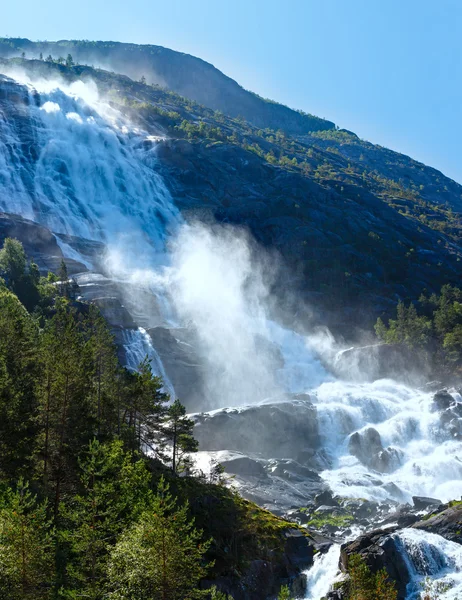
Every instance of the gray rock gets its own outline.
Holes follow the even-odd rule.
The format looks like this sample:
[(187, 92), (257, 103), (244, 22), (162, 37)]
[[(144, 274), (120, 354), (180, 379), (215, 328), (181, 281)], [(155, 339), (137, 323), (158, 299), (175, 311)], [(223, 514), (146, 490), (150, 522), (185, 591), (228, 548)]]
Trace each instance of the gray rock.
[(441, 500), (429, 497), (413, 496), (412, 498), (414, 505), (415, 510), (424, 510), (428, 508), (433, 507), (439, 506), (442, 504)]
[(249, 454), (256, 453), (267, 458), (296, 458), (303, 448), (317, 449), (320, 443), (318, 429), (317, 411), (307, 396), (290, 398), (290, 396), (279, 402), (269, 402), (253, 406), (223, 409), (212, 412), (192, 415), (196, 425), (194, 432), (202, 450), (233, 450)]
[(246, 456), (237, 456), (226, 460), (222, 460), (220, 463), (223, 467), (226, 473), (237, 474), (243, 476), (249, 476), (263, 478), (267, 478), (268, 476), (263, 466), (258, 462)]

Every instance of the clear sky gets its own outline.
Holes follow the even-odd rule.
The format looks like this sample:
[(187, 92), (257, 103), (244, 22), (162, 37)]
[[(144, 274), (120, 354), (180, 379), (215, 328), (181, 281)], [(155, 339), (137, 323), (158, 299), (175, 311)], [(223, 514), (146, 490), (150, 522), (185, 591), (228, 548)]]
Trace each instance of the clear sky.
[(34, 40), (78, 39), (109, 40), (156, 44), (192, 54), (208, 61), (246, 87), (262, 95), (328, 119), (370, 141), (401, 151), (437, 168), (462, 184), (462, 0), (86, 0), (67, 2), (52, 0), (24, 0), (12, 2), (3, 1), (0, 10), (1, 24), (0, 35), (27, 37)]

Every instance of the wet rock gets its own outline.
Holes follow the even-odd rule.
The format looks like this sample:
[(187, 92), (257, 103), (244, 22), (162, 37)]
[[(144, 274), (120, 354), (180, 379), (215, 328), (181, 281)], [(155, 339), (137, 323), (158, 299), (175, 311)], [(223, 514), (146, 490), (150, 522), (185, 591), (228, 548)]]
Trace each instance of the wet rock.
[[(417, 372), (418, 368), (415, 358), (410, 350), (403, 346), (390, 344), (375, 344), (362, 347), (355, 347), (339, 352), (334, 363), (334, 369), (336, 374), (344, 379), (366, 381), (373, 381), (384, 378), (392, 378), (411, 383), (419, 379)], [(414, 364), (416, 373), (411, 370)]]
[(390, 498), (398, 502), (406, 502), (408, 496), (393, 482), (387, 482), (380, 486), (389, 494)]
[(191, 415), (196, 424), (194, 434), (203, 450), (232, 450), (248, 454), (256, 453), (266, 458), (296, 458), (304, 447), (313, 449), (318, 447), (319, 443), (317, 412), (307, 396), (294, 396), (294, 398), (287, 397), (279, 402), (270, 402), (253, 406), (223, 409), (207, 413)]
[(372, 531), (361, 536), (352, 542), (342, 545), (340, 559), (342, 570), (347, 571), (349, 557), (354, 554), (359, 554), (369, 568), (374, 573), (383, 568), (385, 568), (390, 578), (396, 582), (399, 600), (404, 600), (406, 593), (406, 586), (410, 579), (409, 571), (400, 549), (395, 539), (389, 534), (397, 529), (393, 529)]
[(381, 473), (389, 473), (394, 471), (400, 466), (403, 456), (402, 451), (393, 447), (383, 448), (380, 434), (374, 428), (370, 427), (361, 432), (356, 432), (351, 435), (349, 441), (349, 452), (354, 456), (364, 465)]
[(328, 506), (339, 506), (338, 500), (334, 498), (332, 493), (328, 490), (324, 490), (324, 491), (314, 497), (314, 502), (317, 507), (319, 507), (323, 505)]
[(369, 466), (373, 469), (381, 473), (390, 473), (397, 469), (401, 465), (404, 454), (401, 450), (393, 447), (389, 447), (382, 450), (371, 456), (369, 463)]
[(444, 510), (433, 515), (413, 525), (413, 528), (423, 530), (440, 535), (448, 540), (462, 544), (462, 500), (453, 506), (449, 506)]
[(369, 464), (372, 455), (379, 453), (383, 450), (380, 434), (374, 428), (370, 427), (362, 432), (353, 433), (350, 437), (348, 446), (350, 454), (351, 454), (364, 464)]
[(419, 521), (420, 521), (420, 517), (414, 514), (410, 513), (405, 513), (400, 515), (399, 514), (397, 521), (398, 527), (403, 528), (409, 527)]
[(269, 469), (272, 475), (291, 481), (300, 481), (309, 480), (319, 482), (323, 481), (322, 480), (318, 473), (303, 466), (297, 462), (289, 459), (290, 460), (269, 460)]
[(432, 406), (433, 410), (442, 411), (448, 409), (454, 402), (454, 397), (445, 390), (441, 390), (435, 394), (433, 398), (433, 402)]
[(127, 328), (135, 328), (136, 324), (130, 314), (117, 297), (102, 297), (98, 298), (94, 298), (92, 303), (99, 307), (101, 313), (108, 323), (110, 327)]
[(222, 465), (226, 473), (236, 474), (244, 476), (249, 476), (263, 478), (267, 478), (268, 476), (263, 466), (258, 462), (246, 456), (237, 456), (226, 460), (222, 460), (220, 464)]
[(202, 360), (197, 351), (197, 341), (195, 332), (187, 328), (176, 328), (168, 329), (164, 327), (155, 327), (147, 330), (151, 338), (153, 345), (162, 361), (165, 370), (171, 381), (177, 396), (189, 411), (196, 411), (206, 407), (204, 388), (205, 368)]
[[(17, 215), (0, 212), (0, 247), (3, 246), (4, 239), (7, 237), (12, 237), (17, 239), (21, 242), (28, 257), (32, 259), (38, 266), (41, 273), (45, 274), (49, 271), (58, 273), (63, 258), (63, 253), (57, 242), (55, 235), (49, 229), (34, 222)], [(69, 275), (73, 275), (82, 271), (86, 271), (87, 267), (82, 263), (66, 257), (65, 261)]]
[(428, 508), (438, 506), (442, 504), (441, 500), (436, 499), (427, 497), (413, 496), (412, 498), (414, 505), (415, 510), (424, 510)]

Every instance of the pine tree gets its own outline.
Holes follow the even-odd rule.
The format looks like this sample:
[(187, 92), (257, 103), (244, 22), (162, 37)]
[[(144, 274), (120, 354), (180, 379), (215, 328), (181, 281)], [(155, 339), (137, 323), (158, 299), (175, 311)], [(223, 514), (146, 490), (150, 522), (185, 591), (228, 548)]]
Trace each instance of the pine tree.
[(74, 588), (87, 599), (95, 600), (104, 597), (104, 589), (106, 585), (108, 546), (114, 544), (117, 536), (138, 516), (145, 510), (152, 496), (149, 488), (150, 476), (142, 460), (133, 462), (130, 454), (124, 452), (122, 441), (103, 444), (94, 439), (90, 444), (87, 452), (80, 462), (80, 476), (81, 492), (74, 497), (64, 513), (72, 527), (68, 535), (73, 558), (68, 567), (69, 578), (74, 582)]
[(282, 586), (278, 595), (278, 600), (289, 600), (290, 598), (290, 593), (289, 588), (287, 585), (283, 585), (285, 586)]
[(20, 479), (16, 491), (9, 490), (4, 499), (0, 511), (0, 597), (10, 600), (45, 600), (51, 597), (54, 577), (53, 566), (54, 540), (53, 531), (47, 517), (46, 505), (37, 503), (36, 499), (29, 491), (28, 486)]
[(69, 298), (70, 292), (69, 278), (66, 263), (62, 258), (60, 265), (59, 274), (58, 273), (59, 283), (59, 294), (65, 298)]
[(190, 462), (187, 454), (198, 451), (198, 442), (194, 439), (193, 434), (194, 422), (186, 416), (186, 409), (177, 398), (167, 411), (167, 419), (163, 429), (167, 440), (172, 444), (171, 459), (172, 472), (175, 473), (188, 469)]
[(0, 287), (0, 477), (10, 480), (26, 473), (32, 464), (34, 439), (37, 433), (36, 414), (38, 402), (35, 386), (39, 373), (37, 357), (37, 348), (38, 330), (33, 320), (15, 295), (5, 288)]
[(116, 349), (113, 336), (108, 329), (106, 322), (97, 308), (91, 304), (85, 324), (84, 335), (86, 339), (86, 370), (91, 374), (92, 384), (92, 404), (97, 426), (96, 436), (99, 440), (109, 439), (116, 430), (118, 422), (118, 412), (117, 401), (118, 391), (117, 387), (118, 377), (118, 363)]
[(157, 495), (154, 499), (150, 508), (135, 525), (123, 534), (111, 553), (108, 570), (110, 592), (108, 596), (111, 600), (185, 600), (208, 596), (208, 591), (199, 591), (198, 586), (200, 580), (208, 571), (204, 565), (204, 556), (211, 543), (201, 541), (202, 533), (194, 528), (194, 522), (188, 518), (188, 506), (178, 507), (169, 492), (168, 485), (161, 479)]
[(128, 430), (129, 442), (134, 452), (140, 449), (143, 444), (156, 454), (158, 458), (163, 458), (164, 442), (163, 438), (162, 425), (165, 419), (167, 409), (168, 395), (161, 391), (162, 387), (162, 382), (160, 378), (153, 375), (149, 359), (147, 357), (139, 366), (137, 372), (127, 376), (127, 391), (125, 411), (122, 421)]
[(76, 469), (79, 449), (86, 445), (94, 435), (96, 421), (90, 406), (90, 374), (85, 370), (84, 341), (78, 327), (76, 315), (65, 300), (56, 303), (56, 313), (46, 326), (41, 339), (40, 353), (44, 376), (40, 386), (40, 405), (38, 417), (42, 432), (37, 441), (37, 455), (46, 489), (52, 483), (54, 490), (54, 498), (53, 503), (55, 515), (57, 515), (63, 487), (69, 482)]

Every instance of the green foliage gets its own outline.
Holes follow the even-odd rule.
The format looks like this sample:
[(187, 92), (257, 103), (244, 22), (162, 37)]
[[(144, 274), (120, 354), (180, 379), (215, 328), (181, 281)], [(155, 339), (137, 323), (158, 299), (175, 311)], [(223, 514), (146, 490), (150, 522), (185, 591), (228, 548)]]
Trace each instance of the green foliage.
[(280, 591), (278, 595), (278, 600), (290, 600), (290, 593), (289, 588), (286, 584), (285, 586), (282, 586)]
[(162, 478), (159, 484), (157, 494), (153, 499), (149, 508), (136, 523), (124, 533), (112, 551), (109, 559), (108, 572), (110, 588), (109, 598), (116, 600), (183, 600), (195, 598), (206, 597), (207, 593), (198, 591), (198, 582), (207, 574), (202, 561), (211, 543), (202, 541), (202, 533), (196, 530), (188, 517), (188, 506), (179, 507), (169, 492), (169, 487)]
[(103, 597), (107, 581), (108, 544), (112, 545), (127, 526), (146, 509), (151, 500), (150, 477), (143, 460), (132, 461), (131, 453), (125, 452), (121, 441), (117, 441), (101, 444), (97, 440), (93, 440), (79, 462), (80, 492), (69, 500), (64, 508), (63, 512), (71, 527), (64, 535), (71, 552), (71, 558), (67, 568), (69, 579), (75, 589), (86, 597), (95, 600)]
[(3, 247), (0, 251), (0, 274), (4, 279), (6, 284), (19, 298), (28, 309), (32, 309), (38, 302), (39, 298), (37, 287), (39, 280), (39, 274), (37, 266), (32, 263), (28, 266), (25, 252), (23, 246), (18, 240), (6, 237)]
[(164, 433), (167, 439), (172, 444), (172, 453), (171, 458), (172, 470), (174, 474), (187, 470), (190, 466), (188, 459), (188, 454), (198, 450), (198, 444), (193, 435), (194, 422), (186, 416), (186, 409), (177, 398), (167, 411), (166, 422), (163, 428)]
[(450, 285), (446, 285), (442, 287), (440, 295), (433, 295), (428, 298), (422, 295), (419, 301), (418, 310), (413, 303), (406, 307), (403, 302), (399, 302), (397, 306), (396, 319), (390, 319), (387, 326), (379, 317), (375, 326), (375, 330), (379, 339), (386, 343), (393, 344), (402, 344), (417, 351), (422, 360), (430, 361), (435, 370), (451, 370), (462, 366), (462, 290)]
[(51, 597), (54, 578), (54, 535), (52, 527), (47, 515), (46, 504), (39, 504), (22, 479), (19, 479), (16, 490), (8, 490), (4, 497), (0, 499), (0, 597), (10, 600), (45, 600)]
[[(273, 560), (285, 550), (285, 531), (295, 526), (244, 500), (222, 484), (219, 464), (210, 480), (191, 476), (188, 455), (198, 449), (192, 434), (193, 424), (179, 400), (170, 403), (146, 358), (133, 373), (119, 366), (114, 340), (96, 307), (69, 299), (73, 291), (66, 288), (67, 274), (63, 263), (59, 276), (33, 277), (38, 296), (32, 315), (11, 288), (31, 271), (20, 244), (7, 242), (2, 258), (7, 281), (0, 284), (0, 597), (15, 600), (21, 598), (39, 600), (88, 598), (95, 600), (106, 598), (166, 598), (225, 597), (217, 591), (199, 591), (198, 582), (210, 572), (211, 576), (238, 574), (253, 559)], [(27, 480), (37, 497), (29, 493)], [(142, 454), (148, 448), (151, 457)]]
[(348, 588), (348, 600), (397, 600), (397, 593), (394, 583), (389, 581), (387, 571), (383, 569), (373, 574), (360, 555), (356, 554), (349, 557), (348, 564), (349, 581)]

